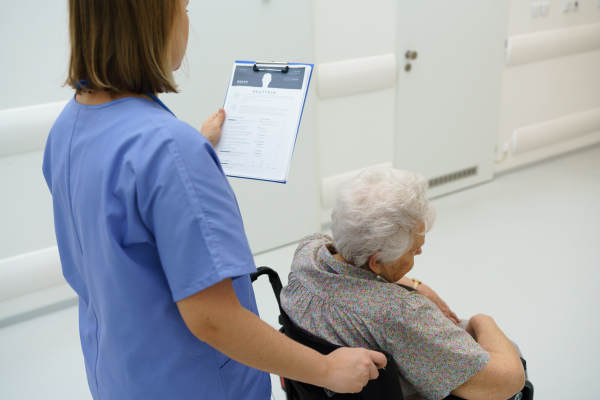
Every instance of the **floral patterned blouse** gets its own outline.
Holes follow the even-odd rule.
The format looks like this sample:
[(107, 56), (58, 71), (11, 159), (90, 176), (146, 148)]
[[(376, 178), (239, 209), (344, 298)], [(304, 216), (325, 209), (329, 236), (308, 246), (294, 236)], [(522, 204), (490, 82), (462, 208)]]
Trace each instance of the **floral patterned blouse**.
[(331, 236), (315, 234), (302, 239), (295, 253), (288, 284), (281, 292), (282, 307), (296, 324), (315, 335), (335, 344), (353, 347), (359, 347), (385, 351), (392, 355), (399, 366), (401, 382), (405, 399), (420, 399), (437, 400), (448, 396), (452, 390), (468, 380), (489, 362), (489, 354), (473, 340), (471, 336), (448, 320), (428, 298), (398, 284), (382, 281), (371, 272), (339, 261), (332, 255), (336, 253)]

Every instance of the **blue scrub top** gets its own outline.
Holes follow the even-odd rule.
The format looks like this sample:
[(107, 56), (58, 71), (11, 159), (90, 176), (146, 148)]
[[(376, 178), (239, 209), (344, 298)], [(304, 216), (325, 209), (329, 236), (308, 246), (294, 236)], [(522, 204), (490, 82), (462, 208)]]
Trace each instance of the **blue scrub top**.
[(154, 101), (141, 98), (124, 98), (95, 106), (82, 105), (71, 99), (51, 129), (44, 156), (43, 172), (52, 195), (56, 234), (64, 277), (79, 296), (80, 334), (90, 389), (94, 399), (269, 399), (271, 390), (269, 375), (236, 362), (195, 337), (184, 323), (175, 302), (185, 298), (230, 277), (239, 301), (246, 308), (258, 314), (249, 274), (256, 269), (245, 234), (237, 202), (212, 146), (196, 129), (178, 119)]

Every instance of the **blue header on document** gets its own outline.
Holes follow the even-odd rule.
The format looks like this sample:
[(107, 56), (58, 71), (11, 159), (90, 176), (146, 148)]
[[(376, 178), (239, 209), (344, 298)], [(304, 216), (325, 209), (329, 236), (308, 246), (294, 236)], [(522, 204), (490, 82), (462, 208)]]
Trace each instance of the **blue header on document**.
[(235, 70), (232, 82), (232, 86), (247, 86), (266, 89), (291, 89), (302, 90), (305, 73), (306, 68), (302, 67), (298, 68), (292, 68), (286, 73), (275, 71), (254, 71), (252, 66), (239, 66)]

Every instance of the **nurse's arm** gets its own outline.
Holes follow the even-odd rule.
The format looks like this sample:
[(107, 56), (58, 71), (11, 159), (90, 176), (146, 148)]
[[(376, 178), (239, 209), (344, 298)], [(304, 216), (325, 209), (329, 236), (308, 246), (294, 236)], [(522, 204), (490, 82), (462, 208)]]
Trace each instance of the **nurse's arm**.
[(251, 367), (281, 376), (327, 388), (339, 393), (351, 393), (360, 391), (367, 383), (369, 379), (375, 379), (378, 375), (377, 369), (385, 366), (386, 360), (384, 354), (364, 349), (341, 348), (325, 356), (290, 339), (273, 328), (254, 314), (242, 307), (237, 298), (229, 278), (176, 303), (184, 321), (193, 334), (229, 357)]

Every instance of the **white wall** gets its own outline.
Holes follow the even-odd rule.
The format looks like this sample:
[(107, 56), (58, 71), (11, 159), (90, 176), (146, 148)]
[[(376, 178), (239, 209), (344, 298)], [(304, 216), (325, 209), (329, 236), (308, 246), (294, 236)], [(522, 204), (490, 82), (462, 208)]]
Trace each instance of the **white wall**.
[[(321, 189), (330, 192), (324, 195), (329, 198), (336, 187), (327, 185), (328, 179), (352, 171), (371, 166), (393, 161), (395, 92), (395, 77), (392, 86), (378, 90), (369, 90), (346, 96), (324, 98), (319, 98), (316, 103), (318, 173)], [(340, 61), (338, 65), (341, 69), (353, 68), (347, 61), (395, 53), (396, 33), (396, 2), (392, 0), (375, 0), (367, 2), (356, 0), (313, 0), (312, 5), (315, 66), (315, 72), (319, 75), (319, 65)], [(330, 205), (321, 202), (322, 211), (321, 222), (327, 222), (330, 217)], [(347, 84), (351, 86), (355, 83), (350, 79)]]
[[(253, 1), (192, 2), (189, 7), (191, 31), (187, 56), (187, 71), (177, 73), (181, 94), (161, 96), (176, 115), (199, 129), (205, 118), (222, 106), (234, 60), (286, 60), (298, 62), (313, 62), (310, 2), (280, 1)], [(36, 1), (31, 2), (1, 2), (0, 7), (0, 33), (4, 39), (0, 43), (0, 53), (4, 62), (0, 64), (0, 74), (3, 78), (3, 95), (0, 101), (0, 111), (68, 99), (72, 96), (72, 90), (61, 87), (65, 78), (68, 52), (66, 1)], [(291, 242), (319, 229), (318, 200), (316, 176), (314, 93), (314, 87), (309, 92), (287, 185), (230, 179), (237, 195), (252, 250), (256, 253)], [(55, 243), (51, 210), (51, 199), (41, 174), (43, 142), (39, 142), (26, 153), (13, 154), (0, 148), (0, 218), (0, 259), (51, 246)], [(4, 147), (11, 145), (0, 140)]]
[[(528, 53), (539, 55), (523, 63), (505, 63), (496, 156), (499, 161), (495, 170), (500, 172), (600, 141), (600, 38), (600, 4), (595, 0), (578, 0), (578, 10), (563, 11), (563, 5), (576, 3), (562, 0), (554, 0), (539, 2), (519, 0), (510, 0), (507, 37), (510, 51), (516, 52), (525, 47)], [(533, 128), (536, 137), (532, 141), (532, 145), (521, 151), (514, 138), (515, 133), (521, 131), (531, 132)], [(547, 15), (532, 16), (532, 6), (548, 4)], [(581, 121), (580, 113), (589, 111), (593, 114), (590, 121)]]
[[(68, 58), (66, 12), (66, 1), (40, 1), (30, 2), (0, 2), (0, 41), (2, 93), (0, 97), (0, 110), (65, 100), (71, 96), (71, 90), (60, 87), (66, 76), (65, 72)], [(13, 155), (6, 155), (8, 144), (0, 139), (0, 150), (0, 182), (0, 260), (7, 257), (51, 246), (55, 244), (50, 195), (41, 174), (42, 154), (41, 147), (35, 151)]]
[[(319, 170), (319, 177), (322, 178), (392, 160), (395, 94), (395, 87), (386, 89), (364, 92), (352, 95), (318, 100), (316, 104), (317, 110), (317, 135)], [(317, 75), (320, 64), (395, 53), (396, 21), (396, 2), (391, 0), (378, 0), (366, 2), (358, 0), (313, 0), (313, 29), (315, 40), (314, 50)], [(348, 85), (354, 84), (349, 80)]]
[(0, 74), (2, 81), (2, 95), (0, 99), (0, 110), (4, 109), (69, 99), (72, 90), (61, 87), (66, 77), (66, 70), (68, 59), (68, 29), (66, 15), (66, 0), (36, 0), (31, 2), (9, 1), (0, 1), (0, 32), (2, 36), (0, 43), (0, 52), (2, 59), (0, 66)]

